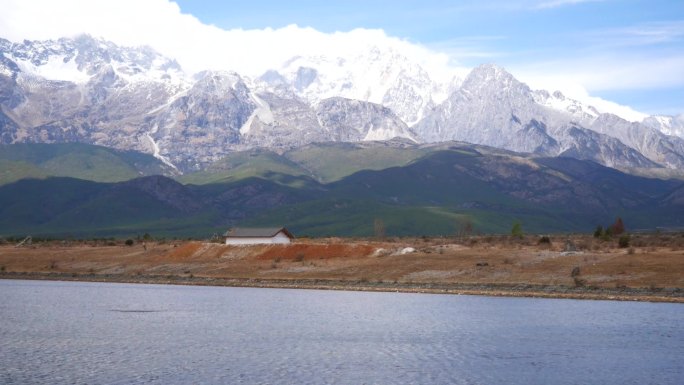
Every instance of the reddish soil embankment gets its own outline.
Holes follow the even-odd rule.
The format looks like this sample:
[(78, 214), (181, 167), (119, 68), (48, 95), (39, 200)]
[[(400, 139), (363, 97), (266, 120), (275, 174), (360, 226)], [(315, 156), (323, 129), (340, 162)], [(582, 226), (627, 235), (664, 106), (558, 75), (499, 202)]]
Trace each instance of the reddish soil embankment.
[[(290, 245), (229, 246), (220, 244), (196, 242), (136, 244), (132, 246), (89, 243), (66, 244), (59, 242), (36, 244), (26, 247), (0, 246), (0, 278), (64, 279), (246, 286), (319, 288), (362, 290), (410, 291), (501, 295), (642, 300), (684, 302), (684, 237), (671, 236), (667, 238), (653, 235), (633, 238), (634, 247), (620, 250), (614, 242), (606, 242), (587, 237), (552, 236), (552, 244), (537, 244), (536, 236), (514, 241), (508, 238), (478, 237), (457, 240), (449, 239), (404, 239), (385, 241), (334, 239), (298, 241)], [(568, 252), (568, 239), (572, 246)]]

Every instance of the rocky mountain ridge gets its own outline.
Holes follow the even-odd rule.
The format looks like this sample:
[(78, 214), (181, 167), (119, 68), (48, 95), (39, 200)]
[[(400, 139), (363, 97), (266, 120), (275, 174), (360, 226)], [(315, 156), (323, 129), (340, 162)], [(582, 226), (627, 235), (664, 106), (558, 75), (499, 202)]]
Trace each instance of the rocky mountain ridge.
[(455, 78), (447, 84), (434, 81), (424, 69), (390, 48), (370, 47), (367, 55), (352, 58), (297, 57), (253, 80), (230, 71), (207, 71), (188, 76), (174, 60), (161, 56), (149, 48), (127, 48), (85, 35), (70, 39), (13, 43), (0, 38), (0, 143), (38, 142), (43, 143), (80, 142), (145, 152), (182, 171), (199, 169), (231, 152), (257, 147), (288, 148), (316, 142), (352, 142), (401, 138), (420, 143), (456, 140), (548, 156), (570, 156), (620, 168), (684, 168), (684, 146), (682, 117), (650, 117), (642, 123), (627, 121), (556, 93), (532, 90), (501, 68), (491, 64), (477, 67), (463, 80)]
[(464, 81), (461, 87), (413, 128), (421, 140), (427, 142), (438, 142), (456, 140), (508, 149), (513, 151), (534, 153), (547, 156), (569, 156), (581, 159), (589, 159), (608, 166), (622, 168), (632, 167), (645, 168), (657, 167), (680, 168), (684, 165), (684, 139), (669, 136), (654, 128), (641, 123), (630, 122), (611, 114), (601, 114), (594, 108), (566, 98), (560, 93), (549, 94), (544, 91), (534, 91), (501, 68), (494, 65), (484, 65), (474, 69)]

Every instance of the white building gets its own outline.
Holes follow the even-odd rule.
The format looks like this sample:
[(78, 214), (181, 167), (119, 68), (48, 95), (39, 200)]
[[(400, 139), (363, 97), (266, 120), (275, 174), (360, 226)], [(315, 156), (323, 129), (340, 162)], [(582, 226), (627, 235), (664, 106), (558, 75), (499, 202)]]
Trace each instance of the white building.
[(282, 227), (278, 228), (233, 228), (227, 231), (224, 235), (226, 238), (225, 244), (230, 245), (242, 245), (265, 244), (289, 244), (295, 238), (286, 228)]

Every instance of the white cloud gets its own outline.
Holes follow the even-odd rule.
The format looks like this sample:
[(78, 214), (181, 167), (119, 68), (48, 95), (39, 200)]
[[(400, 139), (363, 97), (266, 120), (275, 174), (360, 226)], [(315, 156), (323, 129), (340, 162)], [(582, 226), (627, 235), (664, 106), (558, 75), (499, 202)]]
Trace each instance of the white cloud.
[[(461, 61), (478, 57), (491, 61), (492, 57), (499, 54), (478, 46), (479, 42), (503, 37), (466, 37), (444, 42), (430, 48), (391, 36), (378, 29), (357, 29), (345, 32), (326, 33), (293, 25), (278, 29), (226, 30), (203, 23), (192, 15), (182, 13), (178, 5), (167, 0), (4, 0), (0, 17), (0, 36), (16, 41), (24, 39), (43, 40), (86, 33), (128, 46), (148, 45), (165, 55), (176, 58), (186, 71), (193, 72), (207, 69), (230, 70), (249, 76), (256, 76), (271, 68), (276, 68), (295, 55), (327, 55), (346, 56), (358, 54), (372, 45), (391, 47), (421, 65), (436, 79), (446, 81), (455, 74), (462, 75), (465, 69), (458, 66)], [(536, 88), (559, 89), (570, 96), (581, 96), (588, 101), (588, 92), (605, 89), (634, 88), (677, 84), (684, 85), (684, 55), (667, 60), (654, 61), (650, 58), (637, 58), (627, 61), (597, 58), (589, 60), (562, 61), (529, 64), (510, 69), (524, 81)], [(578, 2), (582, 0), (560, 0), (541, 3), (545, 8)], [(628, 107), (609, 105), (604, 101), (593, 99), (598, 104), (605, 105), (613, 111), (625, 111), (630, 114)], [(672, 76), (662, 76), (663, 72)]]
[(607, 113), (612, 113), (630, 121), (640, 121), (648, 115), (632, 108), (591, 95), (587, 90), (576, 81), (571, 80), (557, 74), (544, 75), (537, 72), (533, 73), (529, 73), (524, 71), (513, 71), (514, 75), (533, 89), (543, 89), (551, 91), (560, 91), (567, 97), (577, 100), (594, 107), (600, 112)]
[(176, 58), (187, 71), (192, 72), (208, 69), (232, 70), (249, 75), (257, 75), (280, 64), (296, 55), (349, 55), (362, 50), (370, 45), (390, 46), (419, 63), (432, 73), (443, 76), (450, 70), (448, 56), (398, 38), (389, 37), (381, 30), (357, 29), (347, 32), (323, 33), (310, 28), (302, 28), (292, 25), (280, 29), (224, 30), (214, 26), (204, 24), (192, 15), (183, 14), (177, 4), (164, 0), (106, 0), (81, 1), (77, 0), (10, 0), (4, 5), (0, 20), (0, 35), (15, 41), (23, 39), (51, 39), (85, 33), (110, 40), (118, 44), (131, 46), (148, 45), (165, 55)]
[(623, 90), (631, 90), (661, 88), (684, 87), (684, 53), (666, 57), (660, 57), (656, 60), (650, 57), (625, 55), (620, 57), (606, 56), (599, 56), (563, 59), (522, 64), (515, 68), (517, 74), (521, 77), (538, 83), (547, 82), (551, 84), (558, 82), (580, 84), (590, 91)]
[(556, 8), (564, 6), (573, 5), (584, 3), (595, 2), (606, 1), (604, 0), (553, 0), (549, 1), (544, 1), (538, 4), (534, 7), (538, 9), (543, 9)]

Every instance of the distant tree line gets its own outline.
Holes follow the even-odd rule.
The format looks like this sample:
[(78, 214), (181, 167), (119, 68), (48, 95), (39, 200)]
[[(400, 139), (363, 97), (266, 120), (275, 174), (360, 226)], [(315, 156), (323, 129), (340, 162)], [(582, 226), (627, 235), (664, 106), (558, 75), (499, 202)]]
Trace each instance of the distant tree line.
[(618, 243), (619, 247), (624, 248), (629, 247), (630, 240), (630, 236), (625, 233), (626, 229), (623, 220), (618, 216), (613, 224), (604, 228), (602, 225), (597, 225), (597, 226), (593, 234), (595, 238), (601, 239), (605, 241), (610, 240), (614, 236), (619, 236)]

